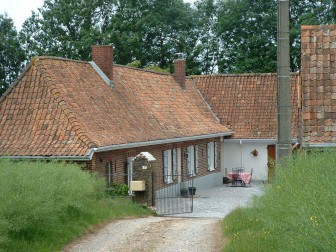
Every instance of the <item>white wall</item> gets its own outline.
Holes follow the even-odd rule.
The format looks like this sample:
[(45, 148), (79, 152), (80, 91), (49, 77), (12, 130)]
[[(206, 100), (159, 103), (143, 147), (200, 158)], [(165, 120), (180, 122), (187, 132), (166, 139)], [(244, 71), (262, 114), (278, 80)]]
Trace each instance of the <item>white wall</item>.
[[(225, 168), (229, 172), (232, 168), (239, 167), (244, 167), (245, 171), (249, 172), (253, 168), (252, 180), (260, 180), (264, 181), (268, 179), (268, 169), (267, 164), (268, 158), (267, 147), (268, 143), (260, 143), (242, 142), (242, 145), (238, 142), (225, 142), (225, 140), (221, 144), (221, 163), (222, 171), (225, 177)], [(251, 153), (255, 148), (258, 152), (258, 156), (253, 156)]]

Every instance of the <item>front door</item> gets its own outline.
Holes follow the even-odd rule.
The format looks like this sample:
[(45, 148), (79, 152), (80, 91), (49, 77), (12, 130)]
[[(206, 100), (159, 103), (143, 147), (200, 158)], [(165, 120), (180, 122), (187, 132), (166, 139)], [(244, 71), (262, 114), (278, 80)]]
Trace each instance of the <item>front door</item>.
[(274, 145), (269, 145), (267, 146), (268, 154), (268, 164), (267, 162), (268, 168), (268, 181), (272, 181), (274, 177), (275, 173), (275, 169), (276, 151), (276, 146)]

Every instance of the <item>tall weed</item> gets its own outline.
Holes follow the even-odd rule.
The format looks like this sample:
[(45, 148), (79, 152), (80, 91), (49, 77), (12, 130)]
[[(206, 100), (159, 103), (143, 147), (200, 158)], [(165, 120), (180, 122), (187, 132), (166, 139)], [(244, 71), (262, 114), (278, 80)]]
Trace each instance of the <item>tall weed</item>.
[(0, 188), (0, 251), (55, 251), (60, 249), (63, 245), (84, 232), (90, 226), (110, 218), (126, 215), (141, 215), (146, 214), (145, 210), (138, 207), (130, 201), (122, 199), (114, 200), (106, 197), (104, 180), (95, 178), (93, 174), (81, 171), (78, 165), (55, 162), (48, 163), (42, 162), (14, 162), (7, 160), (0, 160), (0, 177), (1, 181)]
[(225, 218), (223, 224), (224, 234), (229, 237), (230, 241), (225, 251), (336, 251), (336, 185), (335, 181), (336, 173), (336, 150), (329, 150), (324, 152), (312, 152), (308, 154), (295, 156), (283, 166), (277, 167), (276, 178), (272, 184), (266, 188), (266, 193), (261, 197), (255, 200), (252, 208), (240, 209), (235, 211)]

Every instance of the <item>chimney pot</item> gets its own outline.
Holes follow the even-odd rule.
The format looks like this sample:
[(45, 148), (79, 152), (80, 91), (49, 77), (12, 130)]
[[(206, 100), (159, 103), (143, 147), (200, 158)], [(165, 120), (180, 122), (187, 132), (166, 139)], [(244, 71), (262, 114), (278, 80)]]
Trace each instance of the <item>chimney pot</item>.
[(110, 80), (113, 80), (113, 46), (111, 45), (93, 45), (92, 48), (92, 59), (96, 64)]
[(178, 82), (182, 89), (185, 89), (185, 82), (186, 76), (185, 72), (186, 64), (184, 59), (176, 59), (174, 63), (174, 79)]

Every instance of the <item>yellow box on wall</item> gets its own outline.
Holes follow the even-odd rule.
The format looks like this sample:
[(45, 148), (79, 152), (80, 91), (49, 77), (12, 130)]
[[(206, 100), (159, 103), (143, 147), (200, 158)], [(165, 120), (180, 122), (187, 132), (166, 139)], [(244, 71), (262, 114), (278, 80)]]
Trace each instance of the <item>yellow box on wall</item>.
[(145, 191), (145, 181), (131, 181), (130, 186), (130, 190), (133, 191)]

